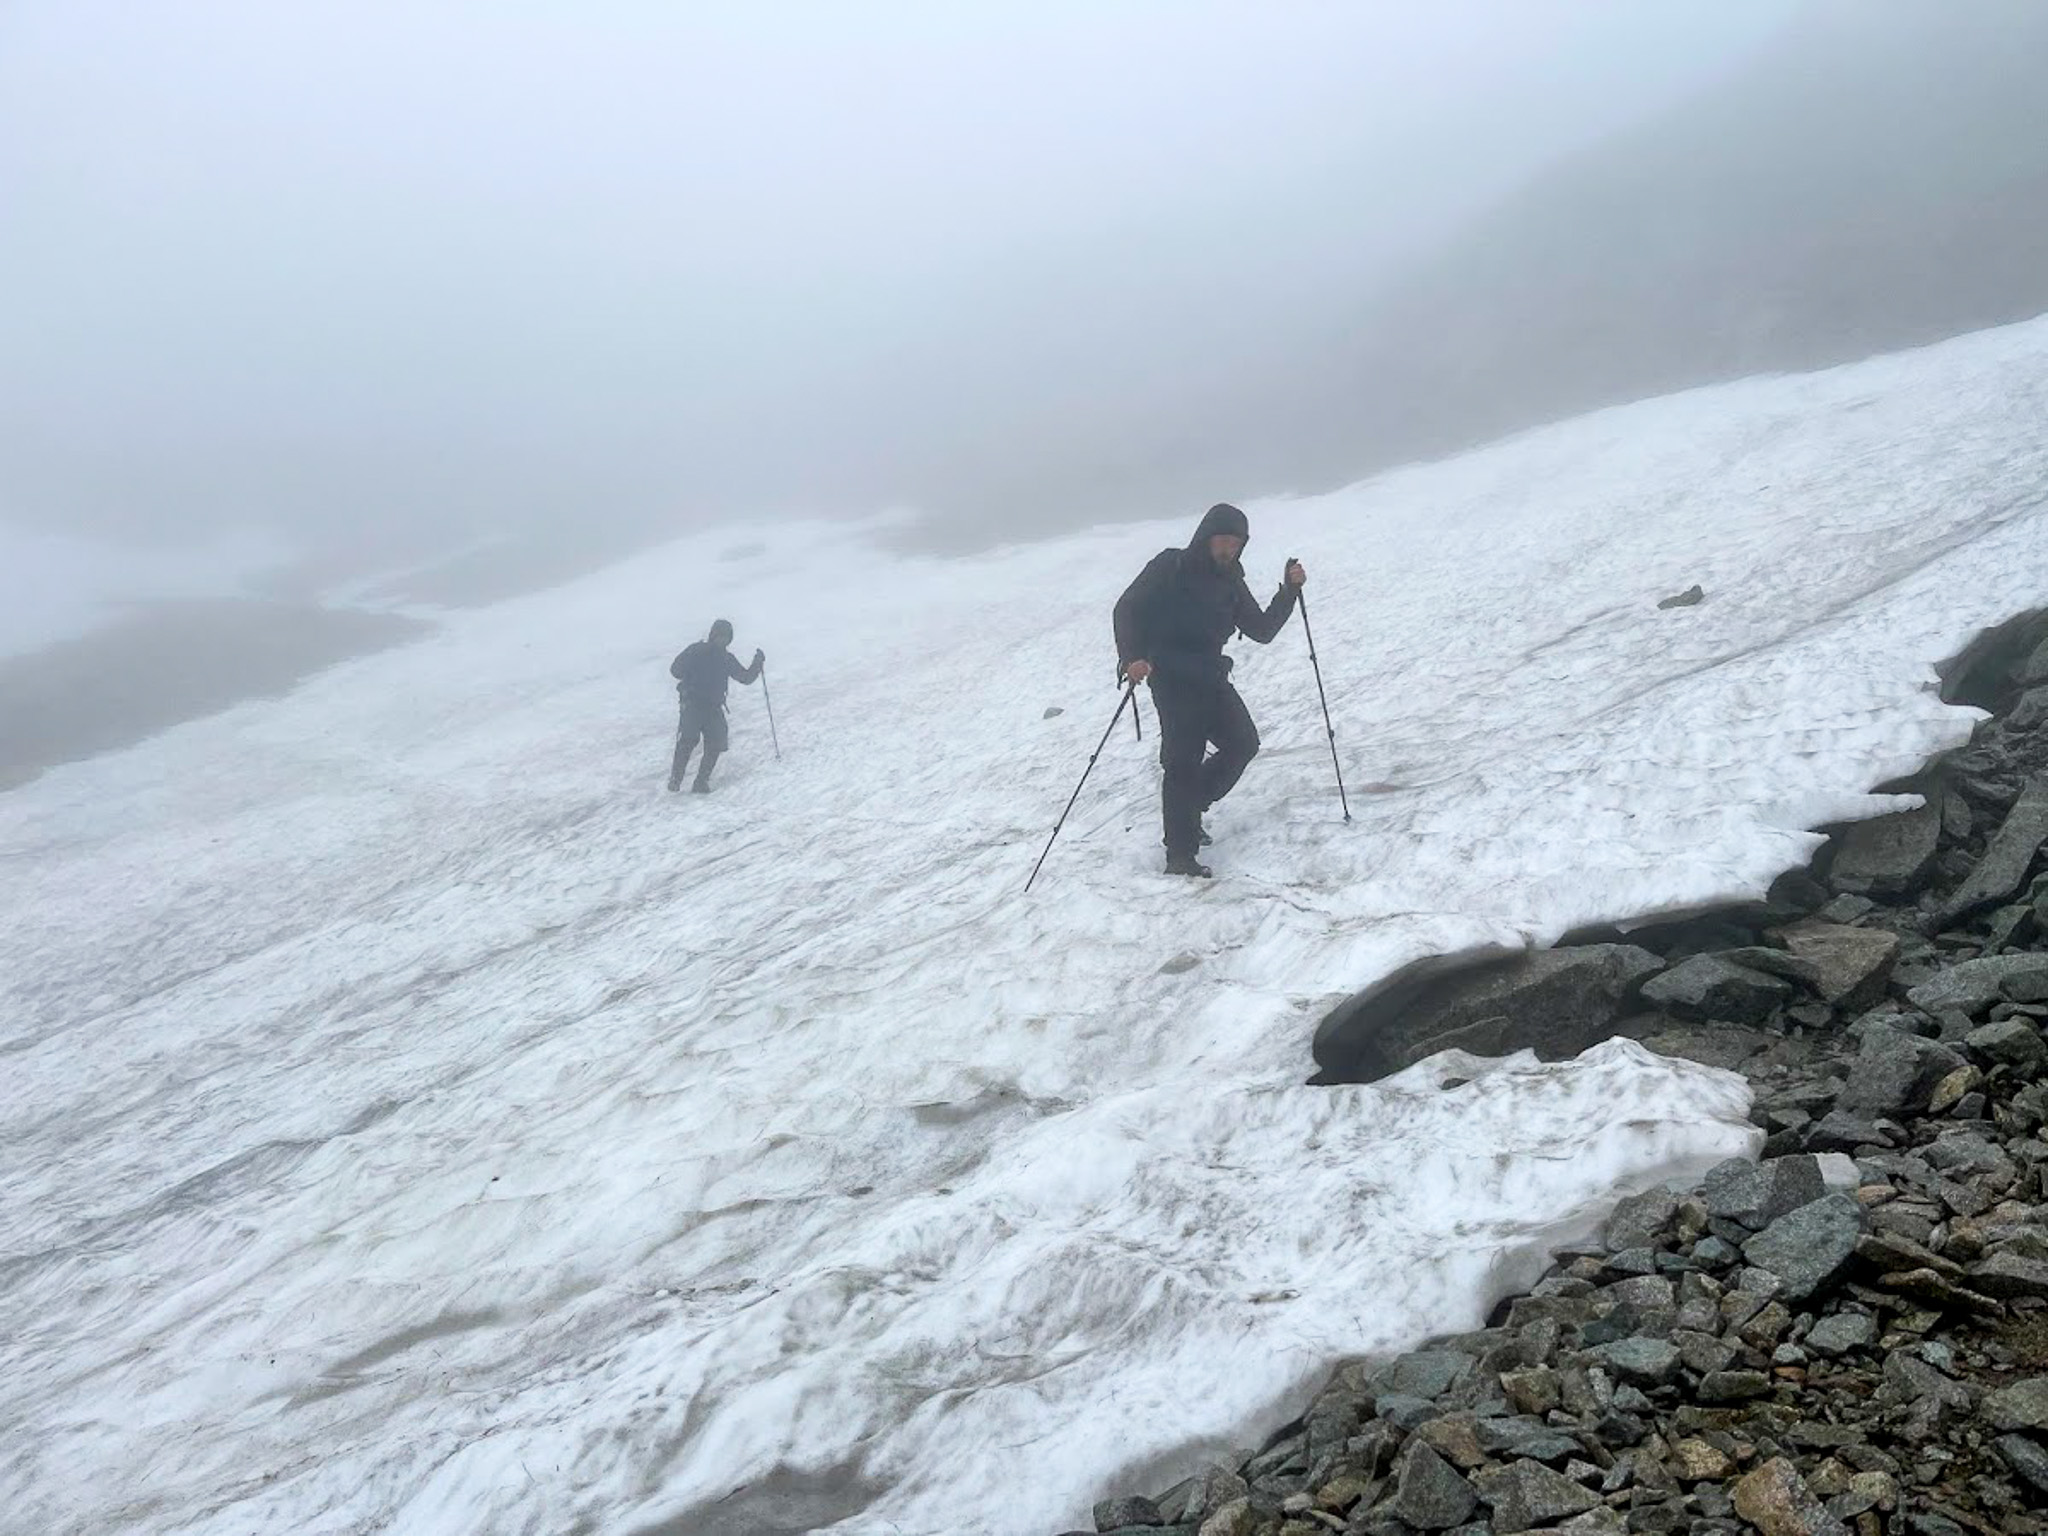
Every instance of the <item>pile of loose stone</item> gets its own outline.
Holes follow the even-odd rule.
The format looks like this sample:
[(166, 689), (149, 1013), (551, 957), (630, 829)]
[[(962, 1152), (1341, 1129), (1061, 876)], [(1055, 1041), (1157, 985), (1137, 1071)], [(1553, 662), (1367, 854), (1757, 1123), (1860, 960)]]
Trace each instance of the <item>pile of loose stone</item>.
[(1812, 868), (1780, 879), (1765, 902), (1622, 934), (1604, 932), (1505, 972), (1497, 966), (1401, 998), (1403, 1022), (1430, 1011), (1444, 1041), (1482, 1032), (1512, 1047), (1517, 997), (1527, 996), (1533, 1037), (1555, 1027), (1559, 976), (1575, 962), (1605, 978), (1582, 1006), (1613, 1011), (1580, 1027), (1742, 1072), (1752, 1081), (1763, 1156), (1718, 1166), (1694, 1192), (1657, 1189), (1621, 1202), (1596, 1245), (1557, 1253), (1551, 1273), (1476, 1333), (1440, 1339), (1394, 1360), (1344, 1364), (1302, 1414), (1259, 1447), (1153, 1498), (1107, 1499), (1094, 1510), (1097, 1530), (1156, 1536), (1400, 1536), (1558, 1529), (1575, 1535), (2032, 1536), (2048, 1532), (2048, 918), (2048, 619), (2034, 614), (1995, 634), (1951, 674), (1952, 692), (1997, 711), (1968, 746), (1902, 786), (1925, 797), (1920, 809), (1839, 829)]

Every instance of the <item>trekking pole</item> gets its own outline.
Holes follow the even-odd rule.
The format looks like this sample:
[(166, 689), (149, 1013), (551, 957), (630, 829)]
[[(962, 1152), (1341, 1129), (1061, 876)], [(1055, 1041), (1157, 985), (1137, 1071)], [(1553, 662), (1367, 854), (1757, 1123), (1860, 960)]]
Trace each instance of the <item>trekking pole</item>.
[(767, 713), (771, 731), (771, 740), (776, 760), (780, 761), (779, 742), (776, 733), (770, 693), (764, 663), (761, 675), (764, 703), (767, 708)]
[(1126, 705), (1135, 702), (1136, 679), (1126, 683), (1118, 708), (1105, 730), (1081, 777), (1053, 829), (1025, 888), (1027, 894), (1081, 790), (1087, 778), (1120, 718)]
[[(1351, 821), (1335, 744), (1334, 729), (1330, 719), (1324, 687), (1314, 642), (1304, 590), (1297, 588), (1297, 601), (1301, 609), (1307, 643), (1329, 741), (1335, 775), (1345, 822)], [(1298, 563), (1293, 556), (1287, 559), (1288, 568)]]

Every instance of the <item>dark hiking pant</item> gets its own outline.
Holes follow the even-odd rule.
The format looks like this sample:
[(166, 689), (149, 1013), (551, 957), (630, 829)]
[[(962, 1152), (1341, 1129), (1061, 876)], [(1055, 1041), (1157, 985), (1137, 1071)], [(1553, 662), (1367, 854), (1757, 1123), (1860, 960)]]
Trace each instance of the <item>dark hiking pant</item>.
[(680, 706), (678, 731), (669, 783), (673, 787), (679, 785), (692, 755), (701, 740), (704, 752), (694, 781), (696, 786), (707, 787), (714, 766), (729, 744), (728, 726), (723, 709), (717, 704), (698, 703), (683, 699)]
[[(1168, 857), (1193, 857), (1197, 851), (1202, 813), (1230, 792), (1261, 746), (1257, 729), (1236, 689), (1226, 681), (1193, 684), (1165, 682), (1155, 675), (1151, 687), (1161, 739), (1163, 833)], [(1216, 749), (1204, 756), (1211, 743)]]

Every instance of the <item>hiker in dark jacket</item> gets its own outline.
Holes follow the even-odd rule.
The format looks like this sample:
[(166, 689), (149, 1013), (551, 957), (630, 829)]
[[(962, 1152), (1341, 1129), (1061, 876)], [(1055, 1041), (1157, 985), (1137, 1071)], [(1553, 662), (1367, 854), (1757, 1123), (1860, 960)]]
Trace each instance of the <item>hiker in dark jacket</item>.
[(691, 790), (707, 794), (712, 767), (728, 747), (729, 738), (725, 710), (728, 680), (751, 685), (760, 675), (766, 658), (758, 648), (749, 666), (742, 667), (728, 650), (734, 631), (730, 622), (720, 618), (710, 628), (708, 639), (693, 643), (675, 657), (670, 670), (677, 683), (680, 708), (678, 731), (667, 790), (677, 792), (690, 758), (701, 738), (704, 750)]
[(1161, 739), (1162, 813), (1168, 873), (1206, 877), (1212, 872), (1196, 860), (1198, 846), (1208, 841), (1201, 819), (1204, 812), (1229, 792), (1259, 749), (1257, 728), (1228, 676), (1233, 663), (1221, 650), (1234, 631), (1262, 644), (1274, 640), (1294, 607), (1306, 570), (1290, 561), (1279, 589), (1262, 611), (1249, 591), (1239, 560), (1249, 536), (1248, 520), (1238, 507), (1220, 503), (1209, 510), (1186, 548), (1165, 550), (1151, 560), (1114, 606), (1114, 631), (1122, 678), (1148, 683), (1157, 709)]

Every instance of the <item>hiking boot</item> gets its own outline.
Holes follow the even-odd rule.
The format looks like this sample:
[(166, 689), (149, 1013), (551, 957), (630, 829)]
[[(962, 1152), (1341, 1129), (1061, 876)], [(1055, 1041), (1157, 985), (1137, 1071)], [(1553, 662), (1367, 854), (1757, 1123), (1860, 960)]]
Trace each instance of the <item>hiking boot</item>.
[(1191, 855), (1174, 855), (1167, 858), (1164, 872), (1174, 875), (1199, 878), (1211, 878), (1213, 873), (1209, 867), (1200, 863)]
[(680, 781), (672, 776), (667, 782), (667, 792), (672, 793), (676, 793), (681, 789)]
[(691, 792), (695, 794), (708, 794), (712, 789), (708, 782), (700, 779), (692, 783)]

